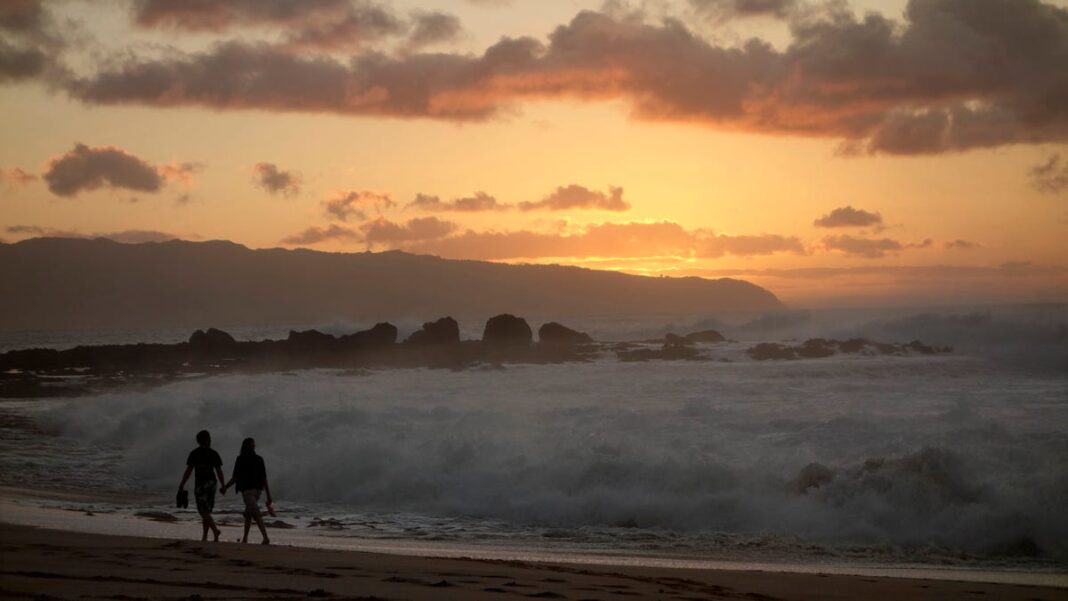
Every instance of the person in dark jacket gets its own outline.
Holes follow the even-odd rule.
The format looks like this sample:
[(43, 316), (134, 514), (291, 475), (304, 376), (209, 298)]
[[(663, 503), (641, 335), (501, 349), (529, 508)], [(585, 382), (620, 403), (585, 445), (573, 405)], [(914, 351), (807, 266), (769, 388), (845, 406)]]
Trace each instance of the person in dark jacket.
[[(209, 529), (213, 532), (214, 541), (218, 542), (220, 531), (214, 521), (212, 514), (217, 484), (225, 479), (221, 470), (222, 460), (218, 453), (211, 448), (211, 440), (210, 433), (206, 430), (201, 430), (196, 436), (198, 447), (189, 453), (187, 460), (187, 466), (179, 485), (179, 492), (184, 491), (185, 485), (191, 474), (195, 473), (194, 484), (194, 494), (197, 510), (201, 517), (203, 529), (202, 540), (206, 542)], [(225, 494), (225, 486), (221, 492)]]
[(242, 444), (240, 452), (235, 462), (231, 480), (222, 486), (224, 495), (227, 488), (234, 485), (237, 492), (241, 494), (245, 505), (244, 514), (244, 533), (242, 542), (247, 544), (251, 521), (255, 521), (263, 537), (262, 544), (270, 543), (258, 504), (261, 493), (266, 493), (266, 502), (268, 511), (272, 511), (273, 502), (269, 488), (263, 458), (255, 453), (255, 440), (251, 438), (245, 438)]

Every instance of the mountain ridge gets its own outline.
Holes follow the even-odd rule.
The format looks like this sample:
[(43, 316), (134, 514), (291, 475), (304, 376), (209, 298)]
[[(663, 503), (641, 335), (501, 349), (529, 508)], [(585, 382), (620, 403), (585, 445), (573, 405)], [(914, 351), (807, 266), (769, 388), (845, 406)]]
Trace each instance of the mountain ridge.
[(0, 243), (0, 330), (166, 327), (199, 327), (212, 324), (249, 325), (326, 322), (332, 320), (377, 321), (387, 319), (421, 319), (446, 315), (481, 318), (502, 312), (552, 317), (751, 312), (783, 309), (782, 303), (770, 292), (745, 280), (653, 277), (561, 265), (509, 264), (443, 258), (396, 251), (347, 253), (285, 248), (252, 249), (228, 240), (151, 242), (127, 244), (105, 239), (35, 238), (13, 243)]

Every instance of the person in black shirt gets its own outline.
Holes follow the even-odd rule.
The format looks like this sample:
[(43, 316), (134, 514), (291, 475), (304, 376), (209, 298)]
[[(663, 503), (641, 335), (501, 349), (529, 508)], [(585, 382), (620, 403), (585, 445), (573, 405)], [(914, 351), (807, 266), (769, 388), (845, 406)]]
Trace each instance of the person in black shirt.
[[(189, 453), (187, 460), (187, 466), (179, 485), (179, 491), (183, 491), (190, 475), (195, 473), (194, 484), (194, 494), (197, 510), (202, 519), (203, 531), (202, 540), (206, 542), (209, 529), (213, 532), (214, 541), (218, 542), (220, 531), (213, 519), (212, 514), (217, 483), (224, 480), (223, 474), (221, 470), (222, 462), (221, 458), (217, 452), (211, 448), (211, 438), (208, 431), (202, 430), (196, 436), (196, 440), (199, 446)], [(225, 494), (225, 488), (221, 491)]]
[(251, 521), (255, 521), (263, 537), (262, 544), (270, 544), (258, 503), (261, 492), (265, 492), (268, 512), (273, 515), (273, 503), (267, 480), (265, 465), (262, 457), (255, 453), (255, 439), (247, 438), (243, 441), (239, 455), (235, 461), (232, 477), (229, 483), (224, 484), (222, 489), (224, 493), (229, 486), (234, 485), (237, 492), (241, 493), (245, 505), (244, 514), (244, 534), (242, 542), (247, 544)]

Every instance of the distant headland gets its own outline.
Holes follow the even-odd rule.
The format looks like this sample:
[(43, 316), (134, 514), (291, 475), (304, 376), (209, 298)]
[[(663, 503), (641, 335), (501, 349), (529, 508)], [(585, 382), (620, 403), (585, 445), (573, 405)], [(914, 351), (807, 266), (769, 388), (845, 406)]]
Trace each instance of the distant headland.
[(557, 265), (519, 265), (448, 259), (393, 251), (377, 253), (330, 253), (307, 250), (252, 249), (226, 241), (191, 242), (177, 241), (125, 244), (103, 239), (37, 238), (0, 246), (0, 331), (39, 330), (194, 328), (209, 324), (247, 325), (415, 320), (430, 315), (451, 315), (459, 319), (483, 318), (505, 309), (520, 315), (552, 318), (698, 314), (782, 311), (783, 304), (770, 291), (743, 280), (688, 277), (651, 277)]

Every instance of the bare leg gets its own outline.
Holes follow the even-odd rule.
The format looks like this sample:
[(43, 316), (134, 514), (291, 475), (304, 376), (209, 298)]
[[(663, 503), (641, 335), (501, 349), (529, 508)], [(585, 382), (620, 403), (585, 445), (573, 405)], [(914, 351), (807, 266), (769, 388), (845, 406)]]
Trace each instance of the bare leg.
[(241, 543), (248, 543), (248, 535), (250, 530), (251, 524), (251, 520), (250, 516), (246, 515), (244, 517), (244, 532), (243, 537)]
[(201, 514), (202, 522), (202, 542), (207, 542), (207, 534), (210, 528), (209, 523), (211, 519), (210, 514), (204, 513)]
[(271, 544), (266, 530), (265, 525), (261, 516), (255, 516), (255, 520), (258, 527), (263, 537), (262, 544)]
[(220, 530), (214, 521), (213, 516), (209, 515), (208, 519), (210, 523), (210, 526), (213, 532), (213, 542), (218, 542), (221, 532)]

